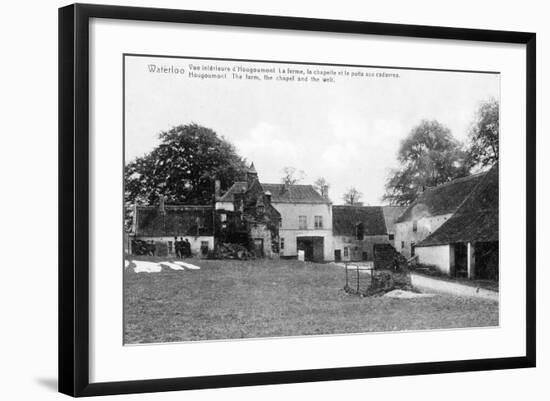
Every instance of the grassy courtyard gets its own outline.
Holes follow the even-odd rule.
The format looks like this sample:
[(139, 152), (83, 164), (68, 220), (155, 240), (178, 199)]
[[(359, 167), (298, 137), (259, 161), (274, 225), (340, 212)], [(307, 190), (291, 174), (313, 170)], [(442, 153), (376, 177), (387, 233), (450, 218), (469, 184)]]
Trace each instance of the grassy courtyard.
[[(345, 279), (343, 269), (331, 264), (316, 264), (285, 260), (277, 261), (266, 260), (248, 261), (188, 259), (184, 261), (201, 266), (200, 270), (179, 271), (167, 269), (157, 273), (135, 273), (131, 268), (126, 269), (124, 277), (125, 343), (141, 343), (304, 335), (443, 328), (498, 326), (498, 303), (484, 300), (439, 295), (431, 298), (401, 299), (382, 297), (363, 298), (347, 294), (343, 290)], [(148, 257), (143, 259), (153, 261), (162, 259)]]

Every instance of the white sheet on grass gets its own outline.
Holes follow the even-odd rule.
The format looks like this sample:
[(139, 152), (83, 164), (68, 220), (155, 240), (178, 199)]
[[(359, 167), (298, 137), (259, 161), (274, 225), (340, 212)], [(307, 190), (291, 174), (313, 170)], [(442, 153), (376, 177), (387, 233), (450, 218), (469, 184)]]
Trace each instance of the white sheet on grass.
[(185, 270), (183, 267), (177, 264), (171, 262), (165, 261), (161, 262), (158, 264), (164, 265), (174, 270)]
[(153, 273), (160, 272), (162, 269), (161, 265), (157, 263), (153, 262), (141, 261), (136, 260), (132, 262), (136, 265), (135, 266), (134, 271), (137, 273), (144, 272), (149, 273)]
[(192, 270), (196, 270), (200, 269), (200, 267), (192, 264), (180, 261), (175, 261), (173, 262), (184, 267)]

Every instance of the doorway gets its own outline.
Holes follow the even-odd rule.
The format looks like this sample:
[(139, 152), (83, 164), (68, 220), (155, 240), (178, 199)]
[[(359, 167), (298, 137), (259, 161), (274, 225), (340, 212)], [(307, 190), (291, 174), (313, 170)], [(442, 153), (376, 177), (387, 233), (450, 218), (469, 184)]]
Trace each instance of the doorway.
[(454, 256), (455, 260), (454, 267), (454, 277), (468, 277), (467, 256), (467, 245), (464, 243), (453, 243), (454, 249)]
[(254, 241), (254, 252), (255, 256), (260, 258), (264, 256), (264, 240), (260, 238), (255, 238)]
[(311, 261), (320, 262), (324, 261), (324, 241), (323, 237), (297, 237), (297, 250), (304, 250), (304, 256), (306, 261)]

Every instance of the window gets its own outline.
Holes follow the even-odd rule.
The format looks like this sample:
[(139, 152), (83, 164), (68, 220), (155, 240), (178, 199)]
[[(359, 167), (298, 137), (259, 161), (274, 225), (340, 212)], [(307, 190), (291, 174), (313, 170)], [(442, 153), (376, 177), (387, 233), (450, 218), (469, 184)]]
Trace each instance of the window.
[(284, 238), (281, 238), (280, 241), (280, 249), (283, 250), (284, 250), (284, 244), (285, 246)]
[(322, 216), (315, 216), (315, 228), (319, 228), (317, 229), (323, 228), (323, 221)]
[(299, 229), (307, 229), (307, 216), (299, 216)]
[(405, 242), (403, 241), (401, 241), (401, 249), (404, 249), (405, 247)]
[(388, 235), (389, 239), (390, 240), (394, 240), (394, 234), (390, 234)]
[(349, 255), (349, 249), (348, 247), (344, 247), (344, 257), (348, 257)]
[(201, 248), (201, 254), (204, 256), (208, 255), (209, 245), (208, 241), (201, 241), (201, 245), (200, 250)]
[(168, 241), (168, 253), (171, 254), (173, 253), (173, 243), (172, 241)]
[(413, 232), (417, 232), (418, 228), (418, 225), (416, 220), (414, 221), (413, 222), (413, 228), (412, 230)]

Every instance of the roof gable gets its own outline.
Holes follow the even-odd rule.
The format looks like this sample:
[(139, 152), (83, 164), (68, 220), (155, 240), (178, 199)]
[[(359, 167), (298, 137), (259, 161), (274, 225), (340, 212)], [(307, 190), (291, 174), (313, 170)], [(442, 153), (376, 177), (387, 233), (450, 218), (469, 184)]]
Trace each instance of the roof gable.
[(245, 181), (237, 181), (229, 188), (225, 194), (218, 199), (219, 202), (233, 202), (234, 200), (233, 196), (235, 193), (239, 193), (244, 192), (246, 191), (248, 187), (248, 183)]
[(403, 214), (397, 219), (396, 223), (416, 220), (426, 216), (435, 216), (454, 213), (485, 175), (487, 173), (481, 173), (474, 175), (457, 179), (444, 184), (426, 189), (423, 193), (419, 195), (415, 201), (409, 205)]
[(386, 226), (388, 233), (394, 233), (394, 226), (396, 221), (404, 212), (407, 208), (403, 206), (383, 206), (382, 209), (384, 215)]

